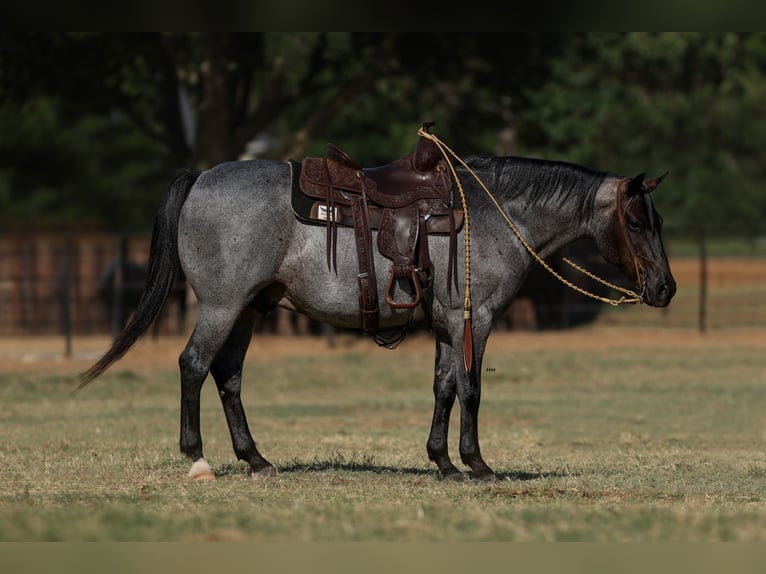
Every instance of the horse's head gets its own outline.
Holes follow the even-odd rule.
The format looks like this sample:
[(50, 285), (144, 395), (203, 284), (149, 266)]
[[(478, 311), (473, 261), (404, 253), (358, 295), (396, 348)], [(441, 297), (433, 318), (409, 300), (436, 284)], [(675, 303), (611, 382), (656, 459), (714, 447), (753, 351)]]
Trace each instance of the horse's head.
[(650, 195), (668, 173), (656, 178), (644, 179), (644, 173), (635, 177), (616, 180), (613, 188), (605, 192), (610, 196), (607, 208), (600, 212), (604, 215), (596, 237), (599, 249), (606, 260), (615, 265), (634, 283), (644, 302), (655, 307), (666, 307), (676, 292), (676, 283), (671, 273), (661, 237), (662, 219), (655, 209)]

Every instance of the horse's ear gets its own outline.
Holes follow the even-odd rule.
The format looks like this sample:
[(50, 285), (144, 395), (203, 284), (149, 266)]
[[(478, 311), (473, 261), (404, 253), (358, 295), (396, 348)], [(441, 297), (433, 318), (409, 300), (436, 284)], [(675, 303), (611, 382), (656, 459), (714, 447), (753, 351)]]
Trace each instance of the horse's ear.
[(667, 171), (656, 178), (652, 178), (644, 181), (643, 186), (643, 190), (648, 193), (651, 193), (665, 178), (668, 175), (669, 171)]
[(641, 173), (628, 181), (626, 193), (628, 197), (639, 194), (642, 190), (644, 182), (645, 173)]

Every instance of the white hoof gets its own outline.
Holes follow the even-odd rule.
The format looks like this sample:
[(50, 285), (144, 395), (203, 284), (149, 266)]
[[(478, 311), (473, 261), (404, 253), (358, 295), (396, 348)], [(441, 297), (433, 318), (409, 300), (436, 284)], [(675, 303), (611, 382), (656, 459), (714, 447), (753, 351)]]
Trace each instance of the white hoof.
[(193, 463), (187, 477), (196, 480), (215, 480), (216, 478), (213, 470), (203, 457)]

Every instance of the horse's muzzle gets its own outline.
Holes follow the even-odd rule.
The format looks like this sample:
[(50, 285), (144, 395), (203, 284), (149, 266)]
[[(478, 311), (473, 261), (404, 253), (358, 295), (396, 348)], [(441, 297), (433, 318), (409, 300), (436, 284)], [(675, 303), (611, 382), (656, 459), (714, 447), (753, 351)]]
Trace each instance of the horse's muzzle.
[(662, 282), (654, 288), (650, 289), (645, 289), (642, 295), (645, 303), (654, 307), (666, 307), (670, 302), (676, 292), (676, 282), (671, 278), (667, 281)]

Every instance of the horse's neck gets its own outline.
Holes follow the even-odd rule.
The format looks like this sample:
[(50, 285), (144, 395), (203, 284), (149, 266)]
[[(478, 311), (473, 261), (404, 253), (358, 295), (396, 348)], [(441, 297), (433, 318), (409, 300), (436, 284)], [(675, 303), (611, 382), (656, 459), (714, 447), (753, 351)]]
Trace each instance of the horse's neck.
[(578, 208), (560, 198), (552, 196), (546, 200), (530, 199), (531, 193), (523, 193), (505, 202), (505, 211), (531, 248), (539, 255), (544, 258), (554, 253), (565, 246), (579, 239), (593, 235), (591, 227), (593, 212), (593, 204), (587, 201)]
[[(541, 257), (546, 258), (567, 245), (587, 235), (587, 228), (574, 219), (563, 217), (557, 217), (562, 213), (546, 211), (544, 215), (538, 216), (542, 223), (538, 225), (525, 225), (527, 235), (525, 239), (535, 253)], [(530, 217), (531, 213), (527, 211), (525, 216)]]

